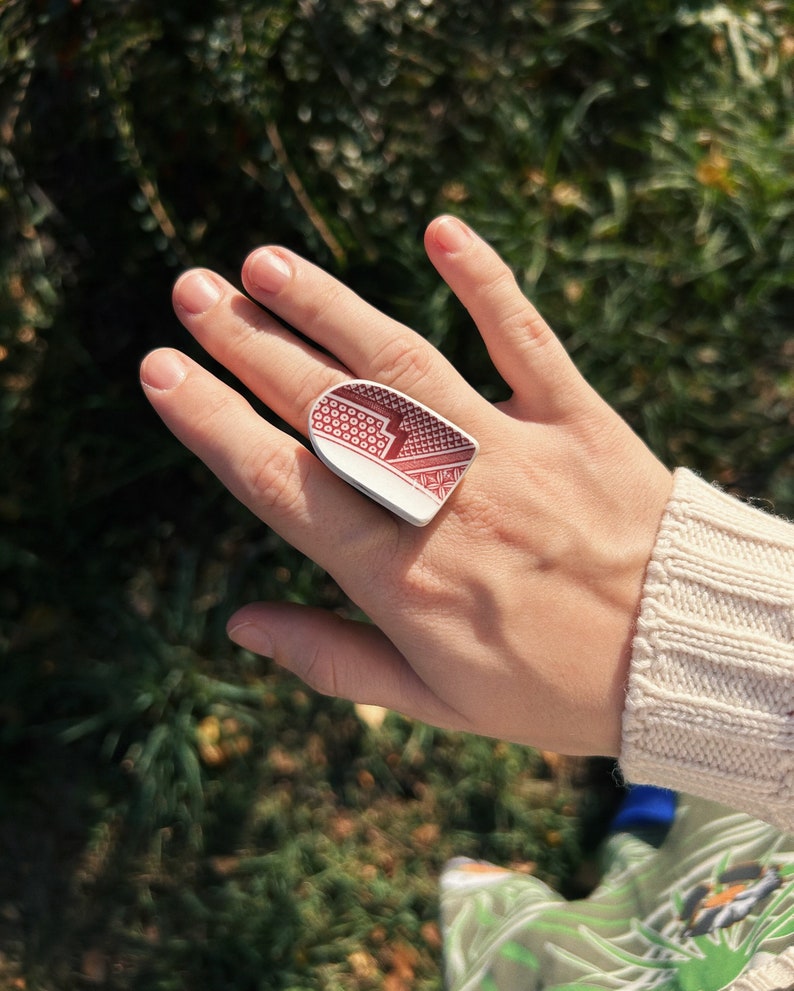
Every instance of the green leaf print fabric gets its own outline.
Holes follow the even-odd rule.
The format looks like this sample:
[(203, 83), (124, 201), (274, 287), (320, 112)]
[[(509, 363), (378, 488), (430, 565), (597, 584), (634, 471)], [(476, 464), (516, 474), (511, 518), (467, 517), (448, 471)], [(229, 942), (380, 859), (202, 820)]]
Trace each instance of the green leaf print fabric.
[(719, 991), (751, 969), (762, 967), (794, 944), (794, 838), (758, 820), (705, 801), (682, 797), (671, 829), (659, 849), (630, 832), (611, 835), (604, 848), (604, 873), (599, 887), (587, 898), (568, 902), (537, 879), (473, 861), (457, 860), (449, 864), (442, 877), (442, 920), (444, 925), (446, 978), (449, 991), (602, 991), (606, 989), (672, 991)]

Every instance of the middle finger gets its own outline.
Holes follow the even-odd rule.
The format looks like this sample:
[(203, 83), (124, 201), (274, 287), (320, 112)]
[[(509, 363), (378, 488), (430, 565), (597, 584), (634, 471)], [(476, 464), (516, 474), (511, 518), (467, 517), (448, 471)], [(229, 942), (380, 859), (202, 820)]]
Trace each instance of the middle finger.
[(409, 395), (465, 427), (472, 414), (472, 405), (484, 401), (467, 385), (449, 362), (426, 340), (408, 327), (386, 316), (320, 268), (281, 247), (265, 247), (254, 250), (244, 264), (242, 274), (245, 287), (257, 300), (336, 357), (357, 378), (372, 379)]

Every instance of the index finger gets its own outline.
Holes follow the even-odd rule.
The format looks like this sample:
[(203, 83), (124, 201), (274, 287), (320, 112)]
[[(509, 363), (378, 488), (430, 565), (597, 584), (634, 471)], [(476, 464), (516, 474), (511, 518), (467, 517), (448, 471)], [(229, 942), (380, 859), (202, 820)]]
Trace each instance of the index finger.
[(594, 394), (579, 373), (557, 337), (520, 288), (513, 273), (497, 252), (457, 218), (444, 216), (431, 223), (426, 233), (426, 247), (431, 260), (477, 324), (496, 367), (513, 390), (512, 408), (535, 420), (545, 421), (579, 413), (584, 402), (593, 398)]
[(149, 400), (172, 433), (205, 463), (242, 503), (302, 552), (333, 574), (341, 584), (351, 590), (366, 580), (367, 569), (383, 560), (397, 532), (394, 518), (328, 470), (304, 446), (259, 416), (243, 397), (185, 355), (167, 348), (149, 353), (141, 365), (141, 380)]

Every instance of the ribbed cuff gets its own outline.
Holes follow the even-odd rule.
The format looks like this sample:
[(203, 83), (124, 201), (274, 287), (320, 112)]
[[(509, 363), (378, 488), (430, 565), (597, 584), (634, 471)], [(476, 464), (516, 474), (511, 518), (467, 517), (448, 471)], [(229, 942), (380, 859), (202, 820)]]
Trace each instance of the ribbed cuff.
[(653, 784), (702, 796), (764, 819), (784, 829), (794, 829), (794, 527), (721, 492), (684, 469), (678, 469), (647, 572), (635, 639), (623, 723), (621, 768), (628, 782)]

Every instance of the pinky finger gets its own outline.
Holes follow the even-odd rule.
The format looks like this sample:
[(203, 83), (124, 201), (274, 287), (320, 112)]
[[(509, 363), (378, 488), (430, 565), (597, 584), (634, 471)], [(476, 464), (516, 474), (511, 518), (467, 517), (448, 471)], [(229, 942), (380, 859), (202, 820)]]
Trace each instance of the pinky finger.
[(381, 706), (444, 728), (463, 729), (465, 720), (432, 692), (388, 638), (376, 627), (367, 623), (348, 620), (322, 609), (286, 603), (278, 604), (257, 603), (242, 607), (228, 622), (227, 631), (231, 640), (245, 649), (271, 658), (321, 694), (348, 699), (355, 702)]

